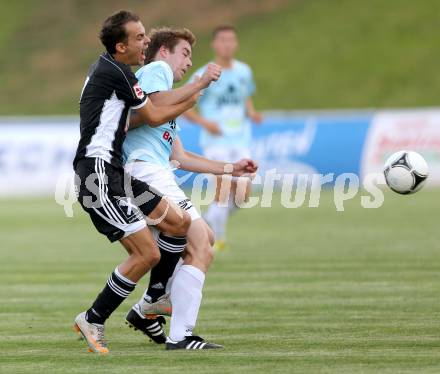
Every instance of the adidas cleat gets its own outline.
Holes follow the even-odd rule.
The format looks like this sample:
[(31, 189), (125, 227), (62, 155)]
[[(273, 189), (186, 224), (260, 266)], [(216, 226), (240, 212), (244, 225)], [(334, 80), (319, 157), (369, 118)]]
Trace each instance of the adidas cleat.
[(188, 336), (183, 340), (178, 342), (174, 342), (169, 337), (166, 342), (166, 350), (175, 350), (182, 349), (191, 350), (214, 349), (220, 349), (224, 347), (214, 343), (207, 342), (202, 338), (198, 336)]
[(170, 298), (170, 294), (165, 294), (159, 298), (156, 302), (150, 303), (145, 300), (145, 301), (142, 305), (141, 309), (141, 313), (146, 316), (153, 315), (171, 316), (172, 311), (172, 307)]
[(162, 326), (166, 324), (165, 318), (162, 316), (158, 316), (151, 318), (143, 318), (132, 308), (126, 317), (126, 323), (130, 328), (134, 328), (135, 332), (137, 329), (146, 335), (153, 341), (158, 344), (164, 344), (166, 341), (166, 336)]
[(86, 341), (89, 347), (89, 351), (101, 354), (105, 354), (109, 353), (106, 343), (104, 339), (104, 325), (93, 324), (88, 322), (85, 317), (86, 313), (82, 312), (75, 318), (74, 329), (77, 333), (81, 334)]

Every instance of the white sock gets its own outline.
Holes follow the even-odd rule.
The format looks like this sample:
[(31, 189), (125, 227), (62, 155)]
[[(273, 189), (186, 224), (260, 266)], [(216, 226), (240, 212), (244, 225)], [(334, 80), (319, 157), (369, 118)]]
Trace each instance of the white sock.
[(181, 341), (187, 336), (191, 335), (196, 323), (199, 310), (202, 298), (202, 291), (205, 278), (205, 274), (197, 268), (191, 265), (182, 265), (176, 275), (171, 288), (171, 299), (173, 310), (170, 322), (170, 331), (169, 336), (172, 341)]
[(221, 204), (217, 202), (213, 202), (209, 207), (205, 217), (208, 223), (211, 227), (214, 233), (216, 240), (226, 240), (226, 228), (229, 212), (229, 206), (221, 206), (225, 204)]

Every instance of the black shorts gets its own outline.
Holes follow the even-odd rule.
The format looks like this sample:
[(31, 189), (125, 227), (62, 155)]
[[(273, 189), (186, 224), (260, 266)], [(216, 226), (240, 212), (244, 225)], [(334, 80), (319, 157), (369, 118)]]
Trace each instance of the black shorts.
[(75, 168), (75, 186), (79, 202), (83, 208), (90, 216), (93, 223), (98, 231), (107, 237), (112, 242), (120, 239), (145, 227), (146, 223), (144, 217), (151, 213), (161, 200), (161, 195), (147, 184), (130, 176), (121, 168), (116, 167), (99, 158), (86, 158), (78, 161)]

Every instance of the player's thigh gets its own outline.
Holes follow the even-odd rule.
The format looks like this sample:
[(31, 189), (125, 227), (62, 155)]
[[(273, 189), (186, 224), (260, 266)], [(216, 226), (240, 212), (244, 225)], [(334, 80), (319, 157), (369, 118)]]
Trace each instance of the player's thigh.
[(173, 176), (173, 179), (168, 181), (162, 185), (161, 192), (163, 192), (173, 209), (181, 209), (178, 211), (179, 215), (183, 213), (184, 224), (187, 231), (194, 220), (198, 220), (201, 216), (197, 209), (195, 208), (190, 199), (186, 196), (184, 192), (177, 184)]
[(165, 196), (152, 212), (147, 216), (147, 224), (156, 226), (162, 232), (174, 235), (184, 236), (191, 222), (191, 219), (188, 213), (183, 210), (176, 204)]
[(120, 169), (113, 166), (100, 159), (86, 159), (81, 161), (76, 165), (77, 181), (78, 199), (81, 205), (90, 216), (93, 223), (98, 231), (108, 237), (111, 242), (113, 242), (143, 229), (146, 225), (142, 214), (138, 207), (133, 203), (130, 197), (126, 196), (123, 186), (123, 173)]
[(160, 231), (175, 235), (184, 235), (190, 224), (190, 218), (184, 211), (166, 197), (164, 197), (162, 191), (160, 192), (149, 184), (142, 180), (132, 177), (131, 178), (132, 182), (133, 194), (136, 198), (135, 201), (145, 216), (148, 225), (155, 225)]
[(134, 201), (145, 217), (149, 216), (155, 209), (161, 202), (163, 205), (162, 198), (163, 198), (162, 194), (155, 189), (148, 183), (144, 181), (125, 173), (125, 180), (129, 180), (130, 182), (126, 188), (130, 188), (129, 194), (134, 198)]
[(199, 218), (191, 222), (187, 235), (187, 241), (190, 247), (189, 251), (192, 255), (201, 256), (208, 254), (209, 255), (212, 247), (209, 232), (209, 228), (203, 218)]
[(177, 184), (174, 173), (169, 169), (159, 166), (146, 163), (138, 163), (132, 168), (138, 177), (147, 182), (164, 196), (165, 202), (161, 202), (155, 210), (149, 216), (150, 220), (154, 220), (158, 227), (161, 231), (166, 232), (176, 228), (180, 232), (185, 227), (185, 232), (179, 235), (184, 235), (189, 227), (191, 220), (200, 218), (200, 215), (192, 203), (187, 197), (182, 189)]

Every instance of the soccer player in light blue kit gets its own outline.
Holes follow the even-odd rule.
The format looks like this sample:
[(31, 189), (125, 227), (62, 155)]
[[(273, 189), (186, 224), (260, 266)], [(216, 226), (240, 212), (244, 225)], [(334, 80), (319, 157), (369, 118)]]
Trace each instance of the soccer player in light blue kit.
[[(142, 181), (149, 181), (149, 185), (157, 190), (188, 213), (192, 220), (186, 238), (172, 236), (162, 232), (156, 236), (161, 255), (160, 262), (152, 270), (148, 289), (126, 317), (129, 324), (144, 332), (158, 343), (164, 343), (158, 337), (163, 336), (161, 317), (144, 318), (152, 314), (169, 314), (167, 310), (167, 289), (169, 289), (172, 309), (169, 338), (166, 342), (166, 349), (209, 349), (222, 347), (192, 335), (200, 306), (205, 275), (212, 260), (213, 233), (187, 197), (177, 184), (169, 160), (176, 160), (182, 170), (220, 175), (224, 174), (226, 163), (207, 159), (186, 151), (177, 135), (178, 128), (175, 120), (158, 126), (152, 126), (133, 122), (129, 125), (141, 125), (129, 131), (123, 146), (126, 171), (134, 177)], [(180, 81), (191, 66), (192, 45), (196, 42), (194, 36), (188, 29), (176, 29), (163, 28), (150, 31), (150, 43), (146, 53), (146, 65), (136, 73), (140, 85), (155, 105), (160, 106), (180, 102), (204, 89), (219, 78), (221, 69), (217, 64), (210, 64), (202, 75), (191, 83), (176, 89), (172, 89), (174, 82)], [(232, 164), (232, 176), (238, 176), (255, 172), (258, 166), (251, 160), (244, 159)], [(179, 262), (183, 250), (183, 261)], [(162, 304), (164, 313), (159, 309)]]
[[(203, 91), (198, 103), (199, 114), (193, 108), (186, 112), (185, 116), (202, 127), (201, 144), (205, 157), (215, 160), (222, 160), (230, 162), (242, 158), (250, 158), (251, 134), (251, 122), (260, 123), (262, 119), (260, 113), (256, 112), (251, 98), (255, 91), (255, 85), (251, 69), (248, 65), (234, 58), (238, 45), (236, 30), (231, 26), (219, 26), (213, 32), (212, 46), (215, 53), (215, 63), (223, 68), (221, 78)], [(225, 247), (227, 219), (230, 213), (236, 207), (236, 203), (241, 203), (236, 196), (237, 186), (236, 180), (228, 181), (220, 176), (217, 180), (217, 188), (215, 200), (209, 207), (204, 217), (214, 231), (216, 239), (215, 248), (220, 250)], [(202, 75), (208, 65), (205, 65), (194, 73), (193, 77)], [(249, 180), (246, 187), (245, 200), (249, 196), (251, 184)]]

